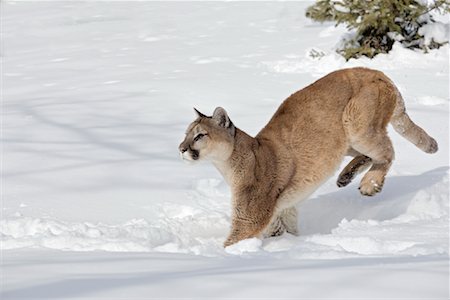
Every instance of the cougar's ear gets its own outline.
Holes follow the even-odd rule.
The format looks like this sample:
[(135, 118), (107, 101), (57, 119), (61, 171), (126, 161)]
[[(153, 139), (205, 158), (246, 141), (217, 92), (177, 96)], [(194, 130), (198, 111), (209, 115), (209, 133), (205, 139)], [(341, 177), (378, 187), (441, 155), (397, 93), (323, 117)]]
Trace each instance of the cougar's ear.
[(229, 129), (230, 132), (233, 137), (235, 134), (235, 129), (234, 124), (233, 124), (228, 116), (226, 110), (221, 107), (217, 107), (214, 111), (212, 118), (212, 119), (216, 121), (219, 126)]
[(212, 118), (216, 121), (219, 126), (227, 128), (229, 127), (231, 122), (225, 110), (221, 107), (217, 107), (214, 111)]
[(207, 117), (207, 116), (203, 114), (195, 108), (193, 108), (196, 113), (198, 117), (203, 117), (201, 118), (206, 117)]

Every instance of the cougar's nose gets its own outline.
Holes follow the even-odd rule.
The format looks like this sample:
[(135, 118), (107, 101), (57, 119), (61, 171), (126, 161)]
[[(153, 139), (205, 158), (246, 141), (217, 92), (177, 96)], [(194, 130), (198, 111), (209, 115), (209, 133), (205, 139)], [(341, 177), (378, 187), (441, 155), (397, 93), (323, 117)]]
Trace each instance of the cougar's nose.
[(179, 145), (179, 150), (181, 154), (187, 151), (188, 149), (185, 144), (184, 142)]

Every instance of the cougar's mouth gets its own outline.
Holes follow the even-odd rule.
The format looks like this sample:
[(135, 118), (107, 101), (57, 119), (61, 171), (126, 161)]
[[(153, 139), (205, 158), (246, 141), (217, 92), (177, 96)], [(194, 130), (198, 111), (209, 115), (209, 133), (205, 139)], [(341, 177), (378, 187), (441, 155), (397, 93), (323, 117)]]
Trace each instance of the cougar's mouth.
[(199, 151), (195, 150), (191, 150), (191, 156), (193, 160), (198, 160), (199, 158)]
[(200, 151), (191, 149), (187, 149), (184, 151), (180, 151), (180, 155), (183, 160), (190, 161), (194, 161), (199, 159), (199, 152)]

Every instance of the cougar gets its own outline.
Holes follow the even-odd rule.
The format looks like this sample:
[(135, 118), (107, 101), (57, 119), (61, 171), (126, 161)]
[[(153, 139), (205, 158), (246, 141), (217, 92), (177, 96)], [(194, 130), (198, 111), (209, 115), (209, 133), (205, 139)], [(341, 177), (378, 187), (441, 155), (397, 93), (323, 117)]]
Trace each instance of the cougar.
[(364, 68), (352, 68), (335, 71), (290, 96), (282, 103), (269, 122), (254, 138), (235, 126), (224, 109), (220, 107), (216, 108), (212, 116), (206, 116), (195, 109), (198, 117), (188, 127), (185, 138), (179, 147), (182, 158), (189, 161), (207, 160), (212, 162), (222, 175), (232, 190), (232, 217), (230, 234), (224, 243), (225, 247), (252, 237), (262, 238), (279, 235), (285, 232), (297, 235), (297, 211), (295, 205), (310, 195), (337, 170), (346, 155), (354, 157), (338, 176), (337, 187), (345, 187), (360, 173), (368, 169), (360, 183), (359, 188), (361, 195), (372, 196), (381, 191), (388, 171), (394, 158), (394, 149), (386, 129), (389, 122), (397, 132), (426, 153), (435, 153), (438, 149), (437, 142), (411, 120), (406, 111), (403, 99), (393, 82), (380, 71)]

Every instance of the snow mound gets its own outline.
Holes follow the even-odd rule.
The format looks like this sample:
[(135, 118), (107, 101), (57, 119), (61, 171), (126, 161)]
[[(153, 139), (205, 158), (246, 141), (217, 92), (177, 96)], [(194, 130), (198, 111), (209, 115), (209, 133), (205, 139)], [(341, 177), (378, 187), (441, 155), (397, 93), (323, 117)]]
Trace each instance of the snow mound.
[[(333, 50), (328, 51), (317, 48), (310, 48), (304, 51), (303, 58), (295, 58), (270, 61), (265, 61), (261, 63), (262, 67), (271, 72), (278, 73), (288, 73), (311, 74), (318, 78), (338, 69), (356, 67), (360, 66), (387, 71), (402, 68), (423, 69), (427, 69), (431, 64), (440, 62), (444, 64), (448, 64), (449, 46), (445, 45), (438, 49), (433, 49), (426, 55), (419, 51), (410, 50), (403, 47), (399, 42), (395, 42), (391, 51), (387, 54), (380, 54), (371, 59), (367, 57), (361, 57), (358, 59), (351, 59), (347, 61), (340, 55)], [(314, 53), (323, 53), (323, 55), (314, 55)]]
[(71, 223), (42, 218), (26, 218), (21, 218), (2, 220), (0, 224), (3, 249), (10, 249), (26, 247), (40, 247), (65, 250), (86, 251), (96, 250), (113, 251), (148, 251), (152, 245), (159, 245), (167, 243), (174, 238), (169, 232), (161, 228), (154, 227), (144, 220), (132, 220), (123, 224), (113, 225), (85, 223)]
[[(372, 256), (401, 255), (410, 255), (414, 256), (421, 255), (442, 254), (449, 253), (444, 244), (441, 244), (446, 238), (445, 234), (448, 228), (447, 217), (438, 218), (432, 222), (428, 222), (423, 219), (418, 219), (414, 221), (404, 221), (404, 216), (391, 220), (381, 222), (373, 220), (362, 221), (358, 220), (347, 221), (346, 219), (342, 220), (338, 228), (334, 229), (330, 235), (315, 235), (307, 238), (306, 241), (330, 247), (337, 252), (351, 253), (359, 255)], [(418, 229), (410, 231), (413, 227)], [(418, 235), (423, 238), (417, 239)]]
[(78, 223), (72, 223), (46, 218), (34, 218), (24, 217), (10, 218), (0, 221), (0, 236), (2, 240), (1, 249), (12, 249), (28, 247), (35, 247), (64, 250), (81, 251), (88, 251), (99, 250), (117, 252), (163, 252), (186, 253), (209, 255), (208, 246), (212, 241), (216, 245), (220, 244), (225, 233), (223, 229), (227, 228), (228, 224), (226, 219), (213, 216), (209, 217), (199, 214), (194, 218), (187, 212), (185, 217), (179, 214), (171, 218), (162, 217), (155, 222), (141, 219), (134, 219), (122, 224), (111, 225), (100, 223), (93, 224), (88, 222)]
[(218, 251), (223, 252), (221, 247), (229, 225), (229, 219), (227, 215), (229, 208), (228, 194), (224, 191), (224, 183), (217, 179), (201, 179), (194, 182), (193, 189), (187, 196), (194, 204), (188, 205), (166, 201), (158, 203), (151, 209), (156, 211), (158, 216), (155, 220), (134, 219), (118, 224), (112, 224), (84, 222), (69, 222), (45, 217), (39, 218), (25, 217), (19, 214), (13, 217), (4, 218), (0, 222), (1, 249), (11, 249), (32, 247), (78, 251), (88, 251), (99, 250), (117, 252), (160, 252), (200, 254), (206, 256), (216, 256)]
[(225, 248), (225, 251), (230, 254), (237, 255), (241, 255), (245, 253), (253, 252), (257, 252), (261, 250), (263, 244), (261, 240), (257, 238), (253, 238), (251, 239), (247, 239), (239, 242), (235, 244), (229, 246)]
[(419, 35), (423, 36), (425, 44), (428, 45), (433, 41), (434, 41), (441, 44), (445, 43), (449, 41), (449, 26), (450, 25), (439, 22), (433, 22), (435, 23), (430, 23), (423, 26), (418, 31)]
[[(303, 219), (307, 216), (312, 216), (329, 218), (329, 215), (321, 216), (324, 206), (337, 213), (340, 208), (343, 218), (328, 234), (322, 221), (312, 225), (311, 233), (297, 237), (287, 234), (280, 237), (266, 239), (262, 241), (256, 238), (242, 241), (223, 250), (222, 245), (230, 227), (229, 216), (228, 194), (224, 192), (224, 183), (217, 179), (204, 179), (196, 181), (193, 192), (189, 195), (199, 205), (195, 206), (170, 203), (163, 203), (159, 209), (159, 218), (154, 220), (134, 219), (122, 224), (111, 225), (100, 223), (70, 223), (47, 218), (11, 217), (0, 221), (1, 249), (13, 249), (27, 247), (34, 247), (78, 251), (88, 251), (97, 250), (121, 252), (156, 252), (187, 253), (205, 256), (248, 255), (268, 253), (286, 253), (293, 258), (304, 259), (308, 258), (325, 259), (365, 256), (411, 256), (440, 254), (448, 254), (448, 212), (449, 206), (447, 197), (448, 173), (440, 181), (422, 190), (395, 198), (396, 206), (389, 206), (388, 203), (380, 204), (389, 207), (385, 210), (380, 210), (380, 205), (373, 205), (369, 201), (361, 202), (360, 213), (355, 215), (355, 202), (325, 202), (322, 198), (309, 200), (319, 205), (302, 205), (299, 218)], [(388, 188), (386, 198), (390, 193)]]

